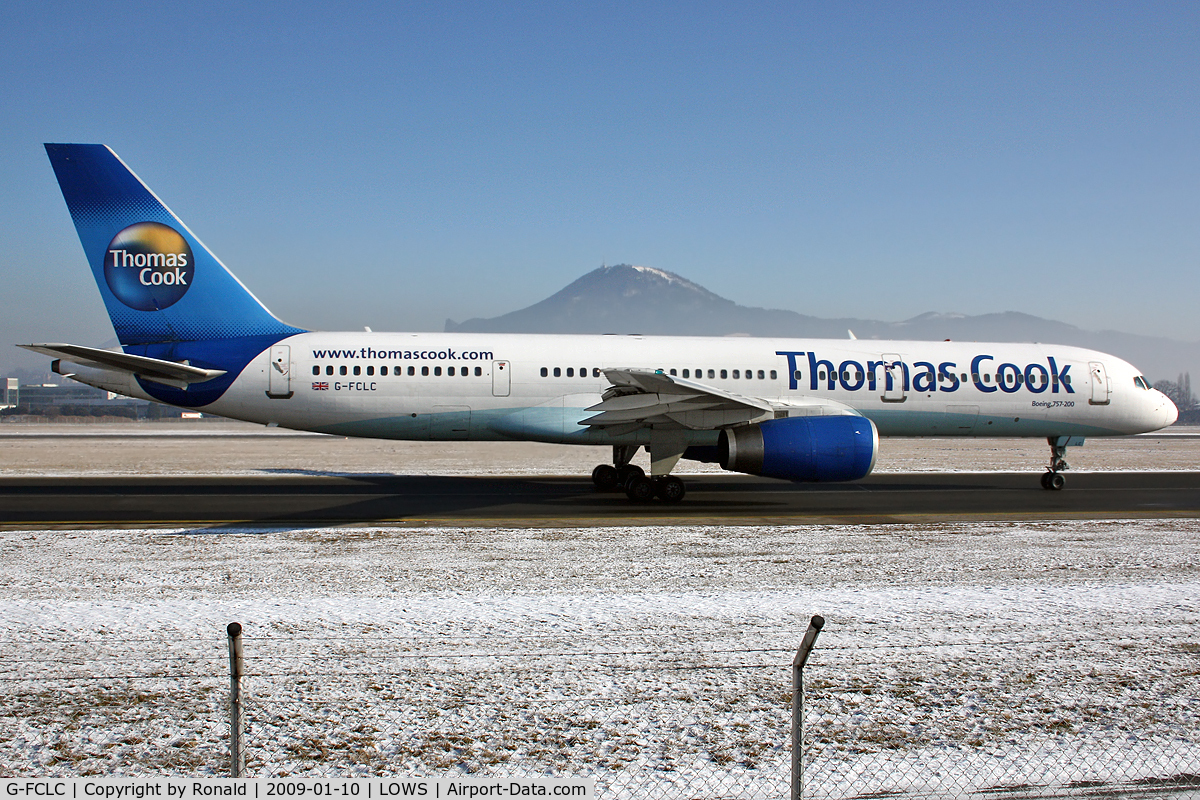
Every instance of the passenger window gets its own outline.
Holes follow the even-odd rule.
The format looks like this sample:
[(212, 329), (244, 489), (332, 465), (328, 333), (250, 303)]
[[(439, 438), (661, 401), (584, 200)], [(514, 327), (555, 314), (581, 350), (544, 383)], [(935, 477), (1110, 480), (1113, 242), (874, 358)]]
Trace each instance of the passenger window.
[(415, 368), (414, 366), (410, 366), (407, 368), (407, 372), (408, 376), (414, 376), (415, 374)]
[(482, 371), (481, 367), (476, 366), (474, 372), (476, 377), (482, 376)]
[(587, 368), (580, 368), (579, 371), (579, 377), (584, 378), (588, 377), (587, 376)]
[(357, 365), (353, 367), (353, 374), (356, 376), (360, 376), (362, 372), (361, 367)]
[(554, 377), (561, 377), (561, 370), (558, 366), (553, 369), (553, 373)]
[(380, 368), (380, 372), (381, 376), (387, 376), (389, 373), (389, 369), (387, 366), (383, 366)]
[(316, 365), (314, 365), (312, 369), (312, 373), (315, 377), (316, 376), (320, 374), (320, 367)]
[(707, 378), (711, 379), (715, 378), (715, 372), (713, 369), (709, 369), (707, 373)]
[[(759, 370), (757, 374), (758, 379), (761, 380), (765, 379), (765, 374), (763, 370)], [(774, 378), (774, 375), (772, 375), (772, 378)]]
[(366, 369), (366, 373), (369, 377), (374, 375), (374, 367), (369, 365)]
[(802, 377), (802, 374), (800, 370), (796, 370), (794, 373), (794, 378), (796, 381), (800, 381)]
[[(736, 379), (740, 378), (740, 374), (739, 370), (733, 370), (732, 373), (732, 378)], [(721, 376), (724, 377), (724, 375)]]
[(592, 375), (593, 378), (599, 378), (601, 375), (601, 370), (598, 368), (593, 368)]
[(968, 374), (965, 373), (961, 374), (961, 381), (962, 383), (966, 383), (968, 379), (967, 380), (967, 375)]
[(775, 370), (770, 370), (769, 375), (770, 380), (775, 381), (773, 380), (777, 380), (777, 371)]
[(429, 374), (429, 367), (424, 365), (421, 369), (421, 375), (424, 376), (428, 376)]
[(826, 375), (825, 371), (820, 371), (818, 374), (818, 379), (822, 381), (826, 379)]
[(723, 369), (721, 370), (720, 371), (720, 378), (723, 379), (727, 379), (728, 375), (727, 374), (727, 370)]
[(435, 366), (434, 369), (434, 376), (441, 376), (442, 372), (442, 370), (441, 366)]
[(447, 370), (447, 375), (450, 376), (455, 376), (455, 367), (449, 367)]
[(690, 377), (690, 370), (688, 369), (683, 369), (682, 372), (682, 377), (686, 379)]
[(334, 374), (334, 368), (332, 365), (328, 365), (325, 370), (325, 374), (331, 376)]
[(574, 377), (574, 368), (566, 368), (566, 377)]
[(348, 374), (348, 370), (346, 366), (344, 365), (343, 365), (339, 367), (339, 374), (343, 376), (345, 376)]
[(673, 368), (669, 370), (669, 374), (672, 376), (676, 376), (677, 374), (676, 370), (677, 369)]
[(396, 365), (393, 369), (393, 374), (396, 376), (402, 376), (402, 366)]
[(543, 377), (548, 377), (549, 371), (548, 373), (548, 368), (544, 367), (543, 366), (540, 370), (540, 376)]

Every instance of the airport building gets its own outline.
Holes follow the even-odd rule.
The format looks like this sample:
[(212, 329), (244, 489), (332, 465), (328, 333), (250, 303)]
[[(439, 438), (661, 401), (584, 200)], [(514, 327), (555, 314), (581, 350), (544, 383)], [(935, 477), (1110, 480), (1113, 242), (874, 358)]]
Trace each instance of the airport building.
[(21, 384), (18, 378), (6, 378), (2, 408), (5, 415), (70, 416), (119, 416), (133, 419), (179, 417), (181, 413), (178, 409), (121, 396), (79, 383), (57, 384), (53, 383), (31, 384)]

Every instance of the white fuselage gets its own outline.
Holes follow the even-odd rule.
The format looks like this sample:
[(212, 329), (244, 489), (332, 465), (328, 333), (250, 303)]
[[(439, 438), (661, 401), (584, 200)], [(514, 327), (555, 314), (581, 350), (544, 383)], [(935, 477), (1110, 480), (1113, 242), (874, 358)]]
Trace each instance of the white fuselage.
[[(201, 410), (233, 418), (340, 435), (401, 439), (529, 440), (585, 444), (647, 444), (650, 430), (619, 432), (580, 425), (608, 387), (604, 369), (658, 370), (739, 395), (764, 400), (789, 415), (858, 413), (872, 420), (882, 436), (1103, 436), (1146, 432), (1171, 424), (1178, 414), (1172, 402), (1148, 386), (1133, 365), (1107, 354), (1074, 347), (1037, 344), (590, 335), (310, 332), (287, 337), (251, 361), (221, 398)], [(133, 381), (120, 385), (83, 371), (78, 379), (124, 393), (149, 398)], [(688, 432), (690, 444), (713, 444), (718, 433), (712, 429)]]

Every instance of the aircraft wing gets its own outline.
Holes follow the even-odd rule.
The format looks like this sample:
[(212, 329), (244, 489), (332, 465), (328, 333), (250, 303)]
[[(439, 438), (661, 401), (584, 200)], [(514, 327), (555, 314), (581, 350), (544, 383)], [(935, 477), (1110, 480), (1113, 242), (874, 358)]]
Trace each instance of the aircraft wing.
[(189, 364), (127, 354), (123, 352), (60, 343), (19, 345), (25, 349), (89, 368), (133, 374), (148, 380), (174, 386), (205, 382), (225, 374), (224, 370), (203, 369)]
[(701, 383), (668, 375), (660, 371), (607, 369), (603, 372), (612, 385), (604, 394), (602, 402), (586, 410), (595, 414), (581, 421), (582, 425), (609, 428), (617, 434), (645, 427), (662, 427), (698, 430), (711, 430), (775, 416), (773, 406), (765, 400), (736, 394)]
[(603, 372), (612, 385), (602, 396), (602, 402), (587, 409), (593, 416), (583, 419), (580, 424), (606, 428), (616, 435), (632, 432), (644, 427), (660, 430), (714, 430), (750, 422), (759, 422), (781, 416), (819, 416), (862, 415), (856, 409), (832, 399), (800, 396), (783, 401), (770, 401), (731, 392), (700, 382), (669, 375), (661, 371), (626, 369), (608, 369)]

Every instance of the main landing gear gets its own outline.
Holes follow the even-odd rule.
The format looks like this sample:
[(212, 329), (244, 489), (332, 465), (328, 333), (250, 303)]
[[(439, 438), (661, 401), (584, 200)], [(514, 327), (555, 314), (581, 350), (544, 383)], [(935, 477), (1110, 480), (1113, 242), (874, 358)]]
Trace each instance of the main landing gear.
[(629, 463), (639, 448), (638, 446), (616, 445), (613, 449), (613, 465), (603, 464), (596, 466), (592, 473), (593, 484), (601, 491), (611, 491), (624, 490), (629, 499), (640, 502), (648, 502), (656, 497), (666, 503), (676, 503), (682, 500), (686, 493), (686, 488), (682, 480), (671, 475), (647, 476), (641, 467)]
[(1070, 468), (1065, 459), (1067, 446), (1081, 446), (1084, 442), (1083, 437), (1076, 437), (1061, 436), (1057, 437), (1048, 437), (1047, 441), (1051, 450), (1050, 464), (1040, 478), (1042, 489), (1058, 491), (1063, 489), (1065, 485), (1065, 477), (1060, 473)]

